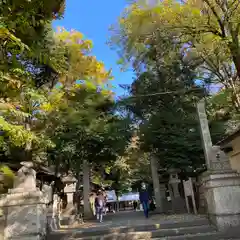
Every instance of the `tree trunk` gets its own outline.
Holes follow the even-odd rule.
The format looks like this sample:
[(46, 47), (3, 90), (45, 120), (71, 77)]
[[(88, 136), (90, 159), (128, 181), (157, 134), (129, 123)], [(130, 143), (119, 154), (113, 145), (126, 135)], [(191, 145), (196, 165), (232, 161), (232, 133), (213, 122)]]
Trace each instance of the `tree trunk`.
[(233, 101), (235, 102), (233, 102), (235, 106), (237, 111), (239, 112), (240, 108), (240, 96), (239, 92), (237, 88), (238, 88), (238, 86), (232, 79), (231, 82), (233, 93)]
[(240, 49), (239, 48), (238, 37), (237, 37), (234, 35), (232, 35), (233, 42), (229, 44), (229, 48), (232, 56), (232, 59), (236, 69), (238, 78), (240, 78), (240, 51), (239, 53)]
[(87, 160), (84, 160), (83, 163), (83, 186), (84, 204), (84, 218), (87, 219), (92, 217), (92, 213), (90, 207), (89, 201), (90, 187), (90, 173), (89, 164)]

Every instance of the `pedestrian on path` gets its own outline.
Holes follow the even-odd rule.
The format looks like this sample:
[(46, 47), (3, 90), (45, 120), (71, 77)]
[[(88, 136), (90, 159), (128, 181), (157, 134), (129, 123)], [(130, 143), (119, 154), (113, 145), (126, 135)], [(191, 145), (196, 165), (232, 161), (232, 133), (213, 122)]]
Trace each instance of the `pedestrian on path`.
[(105, 199), (102, 192), (100, 191), (99, 191), (95, 200), (96, 211), (97, 215), (97, 221), (98, 219), (100, 223), (101, 222), (103, 221), (103, 215), (105, 204)]
[(137, 209), (137, 204), (138, 206), (137, 201), (134, 201), (133, 203), (134, 211), (138, 210)]
[(146, 186), (144, 182), (142, 185), (142, 188), (139, 194), (139, 198), (141, 203), (143, 207), (145, 217), (148, 218), (149, 210), (149, 200), (150, 200), (148, 192), (146, 188)]

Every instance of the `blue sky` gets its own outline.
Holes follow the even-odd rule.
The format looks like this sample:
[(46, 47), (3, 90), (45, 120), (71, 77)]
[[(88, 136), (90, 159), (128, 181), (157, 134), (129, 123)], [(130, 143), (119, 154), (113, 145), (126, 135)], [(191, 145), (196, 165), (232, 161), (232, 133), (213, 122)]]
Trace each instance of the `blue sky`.
[(117, 95), (121, 95), (125, 92), (117, 84), (127, 84), (131, 83), (134, 76), (132, 72), (133, 71), (121, 72), (120, 68), (117, 64), (118, 57), (116, 53), (107, 46), (106, 43), (110, 35), (108, 29), (110, 25), (116, 22), (118, 17), (121, 13), (126, 5), (126, 0), (100, 0), (102, 1), (94, 0), (66, 0), (66, 10), (65, 14), (64, 19), (54, 22), (54, 27), (59, 26), (64, 26), (67, 30), (74, 29), (79, 31), (85, 35), (85, 37), (92, 40), (94, 45), (93, 54), (100, 60), (104, 62), (107, 69), (112, 68), (113, 75), (115, 79), (111, 83), (116, 87), (114, 90)]

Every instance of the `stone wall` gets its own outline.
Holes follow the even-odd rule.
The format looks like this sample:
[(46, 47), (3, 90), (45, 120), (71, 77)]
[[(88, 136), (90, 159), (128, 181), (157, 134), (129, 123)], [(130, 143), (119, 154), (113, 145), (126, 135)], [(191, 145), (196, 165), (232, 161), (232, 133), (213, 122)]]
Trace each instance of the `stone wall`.
[(199, 178), (199, 179), (197, 183), (198, 199), (197, 198), (198, 206), (198, 213), (203, 214), (207, 214), (208, 210), (207, 209), (207, 203), (205, 195), (205, 191), (204, 186), (200, 175)]

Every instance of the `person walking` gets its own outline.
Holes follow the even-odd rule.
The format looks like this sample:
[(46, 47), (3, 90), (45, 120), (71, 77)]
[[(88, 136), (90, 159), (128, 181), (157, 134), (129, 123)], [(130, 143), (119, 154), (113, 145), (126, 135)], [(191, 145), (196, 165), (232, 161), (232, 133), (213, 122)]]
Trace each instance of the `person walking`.
[(134, 201), (133, 203), (134, 211), (138, 210), (137, 209), (137, 204), (138, 206), (137, 201)]
[(100, 191), (99, 191), (96, 198), (95, 199), (95, 204), (97, 217), (97, 221), (98, 219), (100, 223), (101, 222), (103, 221), (103, 214), (105, 202), (105, 199), (102, 192)]
[(149, 200), (150, 200), (148, 192), (146, 188), (146, 186), (143, 182), (142, 187), (142, 188), (139, 194), (139, 198), (141, 203), (143, 207), (145, 217), (148, 218), (149, 214)]

